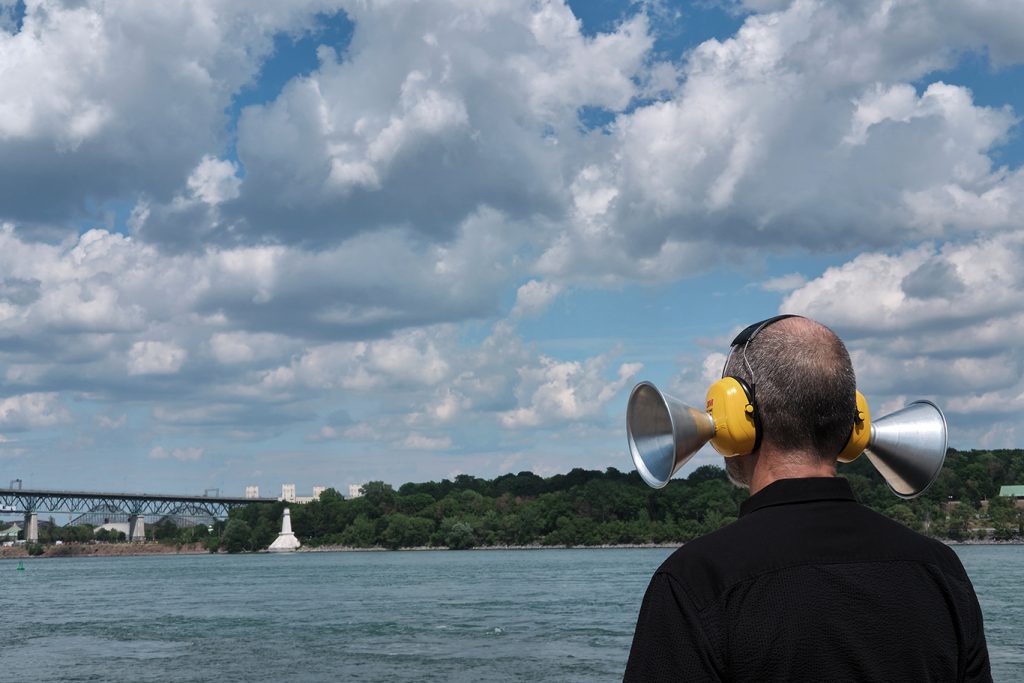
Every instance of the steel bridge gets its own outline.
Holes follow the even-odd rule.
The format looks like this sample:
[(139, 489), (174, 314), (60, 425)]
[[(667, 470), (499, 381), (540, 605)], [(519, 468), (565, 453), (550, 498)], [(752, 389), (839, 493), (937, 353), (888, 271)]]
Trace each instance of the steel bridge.
[(10, 512), (25, 512), (24, 539), (32, 543), (38, 540), (38, 516), (39, 512), (78, 514), (89, 513), (99, 507), (129, 515), (129, 540), (145, 540), (144, 519), (146, 515), (165, 515), (185, 513), (190, 516), (204, 514), (216, 518), (225, 518), (230, 509), (252, 503), (272, 503), (278, 500), (274, 498), (256, 498), (135, 493), (110, 493), (58, 490), (0, 488), (0, 509)]

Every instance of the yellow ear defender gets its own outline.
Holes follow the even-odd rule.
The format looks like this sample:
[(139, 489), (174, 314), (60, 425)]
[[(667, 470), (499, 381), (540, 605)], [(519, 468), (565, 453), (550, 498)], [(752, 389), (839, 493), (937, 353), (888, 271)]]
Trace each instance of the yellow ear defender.
[(852, 431), (847, 443), (838, 457), (838, 462), (849, 463), (856, 459), (868, 447), (871, 436), (871, 417), (866, 398), (857, 390), (856, 395), (856, 412)]
[[(740, 378), (732, 376), (724, 376), (708, 389), (706, 400), (706, 412), (711, 416), (716, 431), (710, 441), (715, 450), (725, 457), (730, 457), (749, 454), (759, 448), (763, 431), (755, 400), (754, 387)], [(850, 437), (838, 457), (839, 462), (848, 463), (857, 458), (867, 447), (871, 436), (870, 412), (864, 395), (856, 391), (856, 409)], [(732, 342), (732, 350), (751, 342), (761, 330), (779, 320), (795, 316), (781, 315), (747, 326)]]
[(762, 430), (750, 389), (744, 381), (735, 377), (723, 377), (712, 385), (707, 392), (706, 409), (711, 416), (715, 427), (715, 435), (711, 440), (712, 446), (722, 455), (728, 457), (748, 454), (759, 447)]

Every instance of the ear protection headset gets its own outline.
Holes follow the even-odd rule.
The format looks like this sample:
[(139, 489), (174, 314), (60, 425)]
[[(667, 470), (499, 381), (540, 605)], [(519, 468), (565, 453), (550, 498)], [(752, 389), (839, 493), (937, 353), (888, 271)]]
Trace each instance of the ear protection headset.
[[(760, 447), (763, 431), (755, 399), (756, 385), (753, 381), (749, 383), (741, 378), (724, 374), (729, 361), (727, 357), (722, 377), (709, 388), (706, 399), (706, 410), (711, 416), (715, 426), (715, 434), (711, 441), (712, 446), (723, 456), (730, 457), (749, 454)], [(870, 414), (866, 400), (858, 390), (856, 396), (856, 410), (849, 439), (838, 457), (841, 462), (850, 462), (858, 457), (867, 446), (870, 439)], [(780, 315), (750, 325), (740, 332), (732, 342), (729, 358), (736, 352), (738, 346), (745, 355), (746, 346), (752, 342), (763, 329), (780, 320), (800, 316)]]

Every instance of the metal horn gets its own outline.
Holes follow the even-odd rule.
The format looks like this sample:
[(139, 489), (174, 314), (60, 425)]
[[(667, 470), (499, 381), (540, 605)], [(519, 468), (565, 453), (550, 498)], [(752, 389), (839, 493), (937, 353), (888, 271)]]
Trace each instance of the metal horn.
[[(644, 482), (654, 488), (663, 488), (675, 473), (706, 443), (715, 435), (715, 425), (710, 415), (660, 391), (651, 382), (640, 382), (632, 391), (627, 405), (626, 424), (630, 454), (637, 470)], [(939, 475), (946, 455), (948, 435), (947, 425), (941, 409), (930, 401), (919, 400), (898, 411), (871, 421), (871, 435), (865, 453), (895, 495), (905, 499), (913, 498), (924, 492)]]
[(659, 390), (650, 382), (641, 382), (632, 390), (627, 406), (626, 425), (630, 452), (635, 466), (645, 483), (654, 488), (663, 488), (676, 471), (686, 463), (715, 433), (714, 424), (710, 416)]
[(905, 408), (872, 421), (870, 441), (865, 453), (875, 468), (884, 478), (894, 494), (906, 500), (922, 494), (938, 476), (944, 462), (947, 449), (948, 434), (947, 425), (942, 411), (933, 402), (922, 400), (908, 404)]

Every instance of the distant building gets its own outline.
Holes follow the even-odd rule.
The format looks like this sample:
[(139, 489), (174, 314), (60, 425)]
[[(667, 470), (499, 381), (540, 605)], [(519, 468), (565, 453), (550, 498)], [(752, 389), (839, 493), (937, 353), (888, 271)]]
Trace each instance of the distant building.
[[(70, 520), (68, 526), (87, 524), (97, 527), (112, 523), (123, 523), (128, 524), (130, 514), (116, 507), (104, 504), (97, 504), (88, 511)], [(156, 517), (152, 516), (147, 516), (144, 523), (152, 523), (156, 521)]]
[(97, 526), (93, 531), (94, 534), (102, 529), (102, 530), (115, 531), (124, 533), (126, 537), (130, 534), (130, 524), (127, 522), (111, 522)]
[(0, 541), (16, 540), (18, 535), (21, 531), (21, 529), (17, 524), (13, 524), (8, 528), (0, 530)]
[(285, 502), (303, 504), (318, 500), (327, 487), (321, 486), (313, 486), (313, 496), (296, 496), (296, 484), (283, 484), (281, 497), (277, 500)]
[(357, 498), (362, 496), (362, 484), (350, 484), (348, 488), (348, 498)]
[(282, 484), (282, 491), (280, 500), (287, 502), (295, 502), (296, 488), (295, 484)]
[(1024, 485), (1005, 485), (1000, 488), (999, 497), (1009, 497), (1014, 499), (1016, 508), (1024, 508)]
[(255, 485), (248, 485), (245, 489), (245, 499), (254, 499), (259, 498), (259, 487)]

